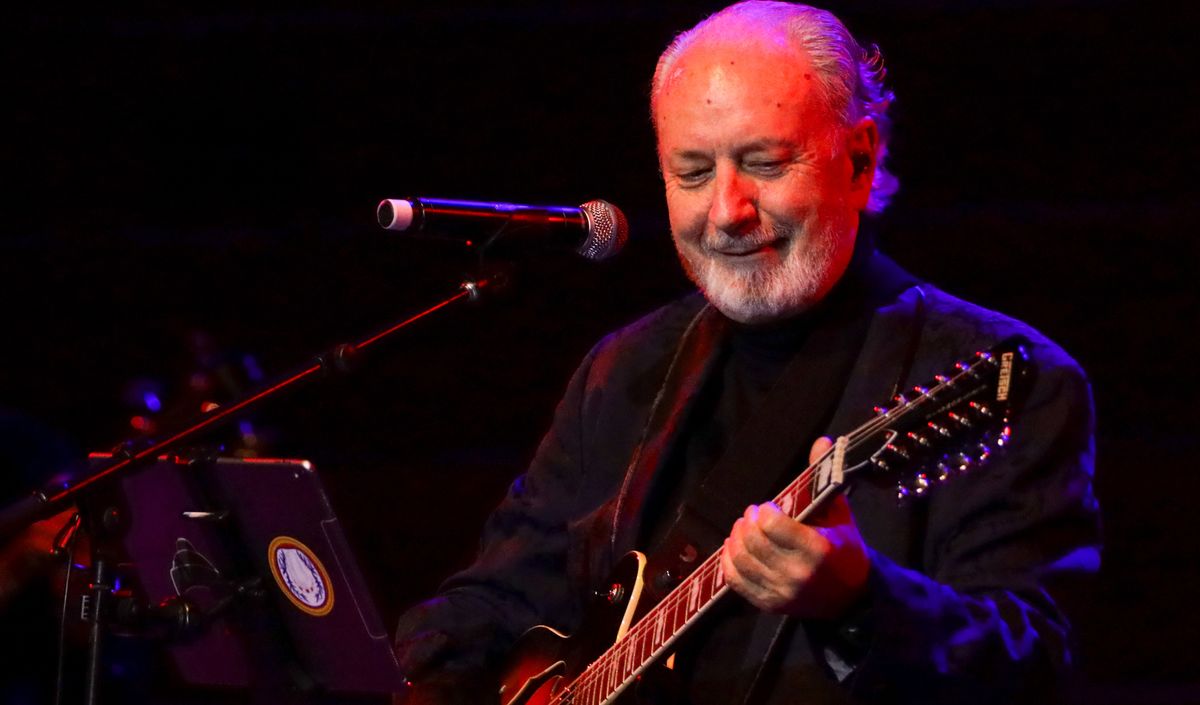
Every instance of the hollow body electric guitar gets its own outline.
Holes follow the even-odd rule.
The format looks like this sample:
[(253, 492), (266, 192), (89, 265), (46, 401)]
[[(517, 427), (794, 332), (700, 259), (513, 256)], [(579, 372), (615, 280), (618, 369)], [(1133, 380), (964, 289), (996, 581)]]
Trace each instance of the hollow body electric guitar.
[[(1021, 339), (1010, 339), (922, 385), (876, 409), (874, 418), (835, 441), (833, 447), (800, 474), (773, 500), (784, 513), (802, 522), (861, 473), (886, 473), (896, 475), (899, 499), (927, 494), (934, 486), (985, 462), (991, 453), (1009, 442), (1011, 418), (1017, 393), (1032, 371)], [(547, 627), (533, 627), (518, 643), (503, 676), (499, 694), (502, 705), (606, 705), (623, 696), (647, 669), (666, 658), (680, 638), (719, 600), (730, 591), (720, 568), (720, 549), (703, 561), (690, 563), (691, 570), (669, 591), (657, 591), (645, 577), (659, 574), (659, 566), (649, 566), (647, 556), (634, 551), (620, 561), (573, 637)], [(670, 569), (678, 572), (683, 564), (675, 561)]]

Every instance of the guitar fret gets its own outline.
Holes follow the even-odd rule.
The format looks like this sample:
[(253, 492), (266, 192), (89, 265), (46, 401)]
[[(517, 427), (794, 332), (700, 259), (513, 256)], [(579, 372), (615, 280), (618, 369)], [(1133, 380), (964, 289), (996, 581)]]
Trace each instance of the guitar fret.
[(586, 705), (599, 705), (602, 700), (596, 688), (597, 685), (594, 671), (589, 667), (582, 679), (586, 681), (585, 688), (587, 694)]
[(794, 496), (790, 491), (785, 490), (778, 499), (777, 503), (783, 513), (789, 517), (793, 517), (793, 511), (795, 500)]
[(604, 683), (603, 678), (605, 672), (602, 667), (602, 663), (598, 660), (597, 664), (597, 668), (593, 673), (592, 677), (594, 689), (596, 690), (596, 699), (597, 703), (603, 702), (603, 689)]

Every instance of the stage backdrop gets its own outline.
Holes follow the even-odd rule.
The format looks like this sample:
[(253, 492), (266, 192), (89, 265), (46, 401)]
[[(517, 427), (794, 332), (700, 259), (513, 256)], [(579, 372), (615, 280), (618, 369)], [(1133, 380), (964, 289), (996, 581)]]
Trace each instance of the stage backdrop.
[[(351, 340), (452, 292), (475, 262), (453, 247), (409, 241), (376, 229), (373, 209), (379, 198), (424, 195), (569, 205), (600, 197), (618, 204), (630, 218), (634, 238), (620, 258), (598, 265), (551, 254), (519, 262), (508, 293), (423, 325), (366, 363), (354, 378), (292, 396), (219, 440), (270, 455), (310, 458), (323, 473), (388, 623), (471, 558), (485, 514), (528, 460), (574, 365), (603, 333), (688, 290), (671, 251), (647, 108), (647, 86), (658, 53), (674, 35), (719, 5), (539, 1), (502, 9), (486, 3), (289, 3), (287, 9), (226, 11), (139, 6), (73, 11), (25, 7), (4, 10), (7, 202), (0, 228), (4, 337), (0, 403), (92, 451), (296, 368), (335, 343)], [(921, 1), (831, 4), (859, 35), (882, 46), (896, 97), (891, 162), (902, 183), (895, 204), (877, 225), (884, 248), (905, 266), (955, 294), (1022, 318), (1063, 344), (1091, 373), (1099, 415), (1098, 477), (1107, 541), (1103, 579), (1080, 624), (1092, 702), (1197, 701), (1198, 558), (1193, 499), (1200, 494), (1196, 432), (1195, 160), (1194, 61), (1184, 57), (1195, 22), (1170, 3)]]

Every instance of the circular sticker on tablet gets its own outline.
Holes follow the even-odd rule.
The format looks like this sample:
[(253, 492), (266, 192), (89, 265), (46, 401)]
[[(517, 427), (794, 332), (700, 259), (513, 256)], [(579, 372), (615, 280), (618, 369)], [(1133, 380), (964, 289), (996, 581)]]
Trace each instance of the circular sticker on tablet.
[(332, 610), (334, 599), (332, 584), (328, 573), (313, 551), (296, 539), (281, 535), (271, 542), (268, 549), (268, 559), (274, 578), (286, 597), (300, 610), (314, 616), (325, 616)]

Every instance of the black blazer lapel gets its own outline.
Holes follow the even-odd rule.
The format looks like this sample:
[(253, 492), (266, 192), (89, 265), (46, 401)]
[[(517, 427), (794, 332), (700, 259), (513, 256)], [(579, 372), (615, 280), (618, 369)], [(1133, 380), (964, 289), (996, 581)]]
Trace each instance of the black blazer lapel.
[(718, 360), (728, 332), (728, 321), (710, 306), (704, 306), (681, 337), (673, 360), (660, 388), (640, 441), (632, 453), (621, 489), (614, 501), (610, 548), (615, 557), (637, 548), (634, 544), (643, 520), (644, 505), (653, 479), (663, 466), (705, 382)]

